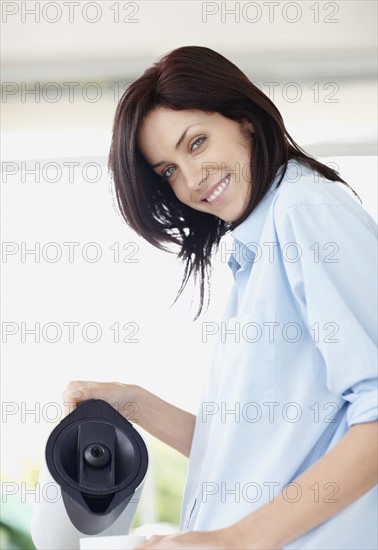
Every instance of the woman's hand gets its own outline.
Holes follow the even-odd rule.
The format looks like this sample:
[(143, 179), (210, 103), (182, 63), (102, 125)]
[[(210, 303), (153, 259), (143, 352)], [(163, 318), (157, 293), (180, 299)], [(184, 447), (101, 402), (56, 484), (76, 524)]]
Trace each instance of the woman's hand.
[(206, 549), (223, 550), (233, 550), (238, 547), (233, 539), (233, 532), (232, 528), (220, 529), (222, 530), (207, 531), (187, 532), (165, 536), (156, 535), (152, 537), (144, 544), (137, 547), (137, 550), (168, 550), (199, 549), (208, 550)]
[(190, 413), (166, 402), (141, 386), (114, 382), (109, 383), (89, 381), (70, 381), (63, 393), (63, 398), (66, 415), (73, 411), (79, 404), (90, 399), (102, 399), (111, 405), (130, 422), (145, 430), (155, 437), (186, 456), (189, 456), (193, 435), (196, 417)]
[(75, 381), (70, 381), (63, 393), (63, 399), (66, 415), (71, 412), (81, 403), (90, 399), (101, 399), (107, 402), (115, 408), (119, 413), (132, 422), (138, 422), (137, 418), (138, 406), (135, 401), (136, 393), (136, 386), (114, 382)]

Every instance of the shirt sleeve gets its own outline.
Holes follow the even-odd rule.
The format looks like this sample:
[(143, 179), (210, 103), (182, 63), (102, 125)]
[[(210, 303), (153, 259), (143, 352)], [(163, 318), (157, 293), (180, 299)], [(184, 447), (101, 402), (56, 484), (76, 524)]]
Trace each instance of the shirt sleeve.
[(376, 420), (378, 416), (377, 368), (377, 238), (376, 223), (364, 209), (357, 204), (350, 209), (340, 204), (295, 204), (286, 208), (276, 229), (288, 286), (297, 302), (314, 342), (323, 358), (326, 370), (327, 388), (349, 402), (347, 413), (348, 426)]

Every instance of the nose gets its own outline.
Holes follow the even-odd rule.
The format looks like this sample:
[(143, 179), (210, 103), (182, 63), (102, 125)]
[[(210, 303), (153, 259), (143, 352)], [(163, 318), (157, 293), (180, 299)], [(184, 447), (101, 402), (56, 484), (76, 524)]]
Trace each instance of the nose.
[(182, 168), (184, 179), (188, 189), (193, 192), (198, 191), (202, 188), (207, 177), (207, 173), (202, 167), (197, 165), (194, 163), (188, 163)]

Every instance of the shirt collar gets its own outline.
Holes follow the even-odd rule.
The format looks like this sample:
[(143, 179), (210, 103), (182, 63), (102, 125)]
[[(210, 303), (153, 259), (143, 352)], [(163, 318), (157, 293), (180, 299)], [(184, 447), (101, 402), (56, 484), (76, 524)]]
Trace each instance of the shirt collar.
[(232, 231), (231, 235), (238, 241), (249, 248), (254, 252), (255, 251), (255, 247), (254, 243), (258, 243), (269, 208), (272, 203), (285, 165), (283, 163), (279, 168), (267, 192), (247, 218)]
[(233, 275), (235, 279), (236, 273), (240, 268), (241, 266), (241, 264), (239, 264), (235, 258), (234, 253), (231, 253), (229, 257), (227, 262), (233, 274)]
[[(247, 218), (230, 233), (234, 238), (232, 252), (229, 257), (227, 262), (235, 277), (236, 273), (240, 268), (245, 269), (253, 264), (256, 254), (256, 245), (259, 241), (268, 210), (272, 203), (277, 190), (278, 184), (281, 180), (282, 173), (285, 166), (283, 163), (278, 169), (274, 178), (267, 192)], [(285, 174), (291, 174), (293, 170), (297, 171), (297, 161), (293, 159), (288, 161)]]

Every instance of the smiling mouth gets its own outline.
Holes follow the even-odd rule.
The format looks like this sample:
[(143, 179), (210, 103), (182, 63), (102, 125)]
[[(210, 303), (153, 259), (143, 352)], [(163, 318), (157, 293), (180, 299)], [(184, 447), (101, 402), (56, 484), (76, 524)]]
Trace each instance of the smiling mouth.
[(230, 182), (230, 174), (228, 174), (221, 182), (212, 193), (210, 196), (205, 199), (203, 199), (203, 202), (207, 202), (210, 203), (220, 196), (229, 184)]

